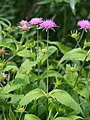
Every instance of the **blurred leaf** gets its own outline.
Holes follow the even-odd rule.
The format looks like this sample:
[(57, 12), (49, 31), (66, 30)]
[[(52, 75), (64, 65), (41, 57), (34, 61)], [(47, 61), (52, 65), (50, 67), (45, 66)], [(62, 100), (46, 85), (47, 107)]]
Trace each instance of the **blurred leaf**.
[(16, 52), (14, 44), (7, 43), (9, 42), (7, 41), (0, 41), (0, 47), (5, 47), (9, 49), (15, 53)]
[(21, 100), (19, 104), (21, 106), (23, 106), (29, 104), (32, 100), (36, 100), (41, 97), (44, 96), (45, 96), (44, 90), (43, 92), (41, 89), (37, 88), (27, 93)]
[(69, 116), (65, 117), (58, 117), (53, 120), (76, 120), (81, 118), (82, 119), (80, 116)]
[(26, 57), (30, 58), (31, 56), (30, 50), (27, 50), (26, 48), (22, 50), (18, 52), (17, 51), (17, 55), (22, 57)]
[(54, 0), (42, 0), (44, 1), (39, 1), (41, 2), (37, 3), (41, 5), (50, 3)]
[[(68, 84), (74, 86), (76, 80), (78, 76), (78, 74), (74, 67), (71, 67), (71, 66), (67, 64), (66, 67), (66, 69), (64, 77)], [(75, 70), (72, 70), (73, 69)]]
[(4, 71), (8, 71), (14, 68), (14, 69), (18, 70), (18, 67), (15, 65), (6, 65), (6, 68), (5, 66)]
[(78, 103), (76, 103), (76, 101), (65, 91), (58, 89), (54, 89), (56, 90), (52, 90), (49, 94), (51, 98), (52, 97), (54, 99), (55, 99), (62, 104), (71, 108), (76, 111), (80, 113), (81, 111), (82, 113), (82, 111)]
[(70, 6), (72, 10), (72, 11), (75, 15), (75, 7), (76, 3), (80, 1), (81, 0), (70, 0)]
[(32, 114), (26, 114), (24, 120), (40, 120), (38, 117)]
[(20, 73), (27, 74), (27, 76), (35, 65), (36, 67), (37, 61), (31, 61), (28, 59), (26, 59), (21, 65), (19, 71)]
[[(12, 104), (16, 104), (19, 100), (23, 98), (25, 96), (22, 94), (3, 94), (5, 95), (0, 95), (0, 98), (3, 100), (5, 100)], [(7, 100), (10, 99), (10, 101)]]
[(9, 111), (10, 120), (16, 120), (16, 118), (10, 106)]

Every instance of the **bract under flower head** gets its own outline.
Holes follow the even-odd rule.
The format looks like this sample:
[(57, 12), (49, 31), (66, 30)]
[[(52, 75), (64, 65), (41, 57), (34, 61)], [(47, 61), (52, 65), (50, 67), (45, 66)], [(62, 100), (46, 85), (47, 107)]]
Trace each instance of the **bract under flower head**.
[(20, 28), (23, 30), (28, 30), (29, 29), (27, 25), (24, 25)]
[(26, 20), (21, 20), (20, 23), (21, 26), (29, 24), (28, 23), (28, 21)]
[(53, 20), (47, 20), (40, 24), (40, 27), (46, 29), (46, 30), (50, 29), (54, 29), (54, 27), (56, 27), (55, 21), (54, 23)]
[(32, 25), (38, 25), (43, 22), (42, 18), (33, 18), (28, 22)]
[(88, 20), (82, 20), (78, 21), (78, 26), (80, 26), (80, 29), (90, 29), (90, 21)]

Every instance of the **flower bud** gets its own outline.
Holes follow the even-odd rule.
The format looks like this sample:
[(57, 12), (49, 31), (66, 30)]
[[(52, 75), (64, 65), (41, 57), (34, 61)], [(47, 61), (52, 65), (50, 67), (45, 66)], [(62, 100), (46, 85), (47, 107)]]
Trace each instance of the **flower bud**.
[(6, 51), (4, 49), (0, 49), (0, 54), (2, 54), (0, 55), (5, 54)]

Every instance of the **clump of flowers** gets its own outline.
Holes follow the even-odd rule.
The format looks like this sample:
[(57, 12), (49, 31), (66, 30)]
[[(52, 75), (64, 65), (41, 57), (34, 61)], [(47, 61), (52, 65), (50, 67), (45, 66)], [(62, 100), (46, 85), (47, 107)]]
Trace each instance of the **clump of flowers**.
[(78, 20), (78, 25), (80, 28), (81, 29), (90, 29), (90, 21), (88, 20), (80, 20), (79, 22)]
[(28, 21), (26, 20), (22, 20), (20, 21), (21, 29), (24, 30), (28, 30), (29, 29), (28, 26)]
[(38, 25), (43, 22), (42, 18), (33, 18), (28, 22), (32, 25)]
[(46, 29), (46, 30), (51, 29), (55, 29), (53, 28), (57, 26), (56, 25), (54, 21), (52, 20), (46, 20), (40, 24), (40, 27)]

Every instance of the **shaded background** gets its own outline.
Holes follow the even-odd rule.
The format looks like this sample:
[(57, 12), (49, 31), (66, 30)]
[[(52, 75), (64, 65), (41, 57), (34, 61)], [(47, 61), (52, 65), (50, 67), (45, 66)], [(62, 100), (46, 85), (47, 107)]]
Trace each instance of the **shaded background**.
[(56, 29), (56, 33), (50, 38), (53, 38), (55, 40), (61, 40), (59, 41), (64, 42), (67, 38), (67, 43), (69, 41), (70, 37), (68, 39), (68, 35), (69, 33), (70, 35), (70, 31), (78, 28), (77, 25), (76, 26), (78, 20), (83, 19), (90, 19), (90, 0), (0, 0), (0, 17), (2, 17), (6, 18), (11, 21), (12, 25), (16, 25), (20, 20), (25, 19), (29, 21), (31, 18), (36, 17), (42, 17), (44, 19), (51, 19), (55, 20), (55, 21), (59, 27)]

